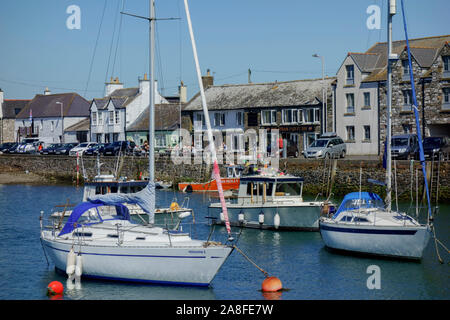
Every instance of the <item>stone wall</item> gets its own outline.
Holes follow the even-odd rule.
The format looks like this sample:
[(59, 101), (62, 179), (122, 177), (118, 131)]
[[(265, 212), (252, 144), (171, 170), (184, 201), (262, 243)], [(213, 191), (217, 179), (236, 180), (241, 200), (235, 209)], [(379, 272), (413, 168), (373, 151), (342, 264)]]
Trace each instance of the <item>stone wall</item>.
[[(380, 181), (385, 181), (385, 171), (382, 166), (382, 160), (354, 160), (342, 159), (336, 160), (336, 169), (335, 178), (331, 186), (330, 175), (333, 161), (297, 159), (280, 160), (280, 169), (288, 173), (304, 178), (304, 192), (309, 195), (326, 194), (329, 189), (336, 196), (342, 196), (349, 192), (358, 191), (361, 180), (362, 190), (377, 192), (384, 197), (385, 191), (382, 187), (368, 183), (366, 179), (374, 179)], [(63, 181), (75, 183), (76, 179), (76, 158), (60, 156), (0, 155), (0, 171), (27, 171), (40, 175), (48, 181)], [(211, 177), (211, 166), (204, 164), (189, 164), (175, 165), (169, 157), (159, 157), (155, 163), (156, 168), (155, 175), (157, 180), (172, 181), (175, 185), (182, 181), (208, 181)], [(142, 172), (143, 177), (148, 175), (148, 158), (132, 157), (125, 157), (123, 163), (117, 163), (116, 157), (100, 157), (101, 173), (114, 173), (117, 167), (120, 171), (120, 176), (126, 176), (132, 179), (137, 179)], [(411, 191), (411, 167), (409, 161), (397, 161), (393, 168), (393, 172), (397, 171), (397, 187), (398, 193), (402, 199), (409, 199)], [(450, 202), (450, 161), (441, 162), (439, 173), (440, 185), (440, 193), (439, 198), (441, 202)], [(97, 173), (96, 157), (86, 157), (79, 163), (80, 181), (81, 183), (83, 168), (90, 179)], [(415, 195), (415, 176), (417, 171), (419, 186), (419, 193), (422, 194), (422, 184), (423, 179), (421, 167), (418, 161), (414, 161), (412, 169), (413, 175), (413, 191)], [(222, 166), (220, 174), (225, 175), (225, 170)], [(395, 182), (393, 178), (392, 187), (395, 191)], [(362, 169), (360, 181), (360, 167)]]

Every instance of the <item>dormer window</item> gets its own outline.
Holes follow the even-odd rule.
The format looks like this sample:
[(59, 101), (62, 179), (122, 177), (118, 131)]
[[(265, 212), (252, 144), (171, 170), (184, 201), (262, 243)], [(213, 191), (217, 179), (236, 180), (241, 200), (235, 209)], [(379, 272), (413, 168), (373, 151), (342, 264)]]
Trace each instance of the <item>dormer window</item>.
[(449, 78), (450, 78), (450, 56), (442, 56), (443, 64), (443, 69), (444, 77)]
[(412, 90), (407, 89), (409, 90), (403, 90), (403, 106), (402, 111), (409, 112), (407, 111), (412, 111)]
[(354, 83), (354, 65), (347, 65), (346, 68), (346, 84), (349, 85), (353, 85)]

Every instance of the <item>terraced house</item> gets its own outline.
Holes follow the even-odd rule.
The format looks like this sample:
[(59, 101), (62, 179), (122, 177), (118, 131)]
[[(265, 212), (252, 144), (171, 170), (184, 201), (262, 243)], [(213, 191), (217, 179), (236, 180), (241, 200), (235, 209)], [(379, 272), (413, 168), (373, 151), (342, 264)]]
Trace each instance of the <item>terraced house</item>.
[[(284, 141), (283, 145), (290, 149), (293, 156), (298, 156), (304, 148), (310, 144), (322, 131), (331, 131), (333, 98), (332, 84), (336, 78), (325, 78), (325, 84), (326, 94), (328, 102), (326, 116), (322, 117), (323, 112), (322, 95), (322, 79), (301, 80), (281, 82), (240, 84), (232, 85), (209, 85), (205, 91), (211, 125), (215, 135), (222, 139), (227, 149), (237, 152), (247, 151), (252, 148), (248, 134), (248, 129), (254, 129), (257, 135), (260, 129), (264, 129), (268, 133), (266, 143), (269, 144), (271, 138), (270, 131), (278, 129)], [(183, 117), (182, 126), (194, 134), (194, 148), (199, 149), (204, 148), (206, 126), (203, 114), (200, 94), (197, 94), (190, 100), (182, 111)]]
[[(416, 133), (414, 111), (412, 107), (412, 95), (410, 79), (410, 71), (414, 74), (417, 101), (423, 136), (442, 135), (450, 136), (450, 51), (449, 47), (450, 35), (410, 39), (410, 43), (412, 59), (412, 70), (409, 70), (406, 41), (402, 40), (393, 42), (393, 51), (398, 57), (392, 67), (393, 98), (392, 103), (392, 134)], [(337, 73), (336, 92), (336, 132), (347, 142), (347, 154), (352, 155), (382, 155), (386, 133), (386, 82), (387, 72), (386, 43), (377, 43), (364, 53), (348, 53)]]

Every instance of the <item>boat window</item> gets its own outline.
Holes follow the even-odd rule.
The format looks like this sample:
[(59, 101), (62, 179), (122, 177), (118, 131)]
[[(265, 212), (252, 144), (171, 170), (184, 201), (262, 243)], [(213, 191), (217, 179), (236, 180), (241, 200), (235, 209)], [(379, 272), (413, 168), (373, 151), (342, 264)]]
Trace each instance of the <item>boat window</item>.
[(107, 237), (112, 238), (118, 238), (118, 234), (108, 234)]
[(88, 237), (92, 237), (92, 233), (90, 232), (74, 232), (73, 235), (74, 236)]
[(136, 237), (136, 240), (144, 240), (147, 238), (143, 237), (138, 237), (140, 236)]
[(117, 193), (118, 191), (118, 187), (116, 186), (111, 186), (111, 193)]
[(100, 186), (96, 186), (95, 191), (95, 193), (96, 195), (101, 194), (101, 187)]
[(267, 196), (272, 196), (273, 190), (273, 183), (268, 183), (267, 186)]
[(366, 218), (356, 217), (354, 218), (354, 222), (369, 222)]
[(130, 193), (135, 193), (136, 192), (136, 188), (134, 186), (130, 186)]
[(136, 187), (136, 192), (140, 191), (145, 187), (141, 186), (136, 186), (135, 189)]
[(300, 183), (294, 182), (278, 182), (276, 186), (275, 195), (276, 196), (299, 196), (301, 191), (301, 188)]
[(349, 222), (352, 220), (352, 216), (343, 216), (340, 220), (340, 221)]
[(128, 190), (128, 186), (121, 186), (120, 189), (120, 193), (129, 193)]

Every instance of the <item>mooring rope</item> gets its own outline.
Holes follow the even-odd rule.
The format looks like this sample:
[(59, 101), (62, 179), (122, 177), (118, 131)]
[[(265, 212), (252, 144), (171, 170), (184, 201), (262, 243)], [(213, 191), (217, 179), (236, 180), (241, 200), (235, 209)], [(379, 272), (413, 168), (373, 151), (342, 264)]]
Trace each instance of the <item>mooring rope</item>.
[(260, 271), (266, 276), (264, 277), (268, 277), (270, 275), (267, 272), (260, 267), (254, 262), (241, 250), (235, 245), (232, 246), (240, 253), (251, 263)]

